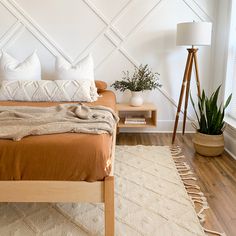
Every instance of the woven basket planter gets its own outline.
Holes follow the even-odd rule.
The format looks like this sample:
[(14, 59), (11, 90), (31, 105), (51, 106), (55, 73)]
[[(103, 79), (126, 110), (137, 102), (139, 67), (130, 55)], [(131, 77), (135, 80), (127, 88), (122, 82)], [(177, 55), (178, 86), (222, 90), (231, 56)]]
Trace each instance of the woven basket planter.
[(223, 134), (219, 135), (211, 135), (203, 134), (198, 132), (194, 134), (193, 141), (196, 152), (204, 156), (217, 156), (221, 155), (224, 151), (224, 138)]

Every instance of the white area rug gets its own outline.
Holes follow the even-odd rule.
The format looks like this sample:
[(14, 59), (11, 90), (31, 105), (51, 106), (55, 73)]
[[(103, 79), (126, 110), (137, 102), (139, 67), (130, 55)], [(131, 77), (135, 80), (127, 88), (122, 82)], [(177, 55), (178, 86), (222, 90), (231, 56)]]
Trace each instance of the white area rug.
[[(116, 231), (116, 235), (123, 236), (137, 236), (141, 235), (148, 236), (203, 236), (205, 234), (200, 224), (192, 203), (186, 191), (176, 168), (170, 151), (168, 147), (154, 146), (117, 146), (116, 150), (115, 171), (115, 177)], [(19, 203), (4, 204), (0, 204), (0, 236), (27, 236), (31, 235), (56, 236), (104, 235), (104, 225), (103, 204), (33, 204)]]

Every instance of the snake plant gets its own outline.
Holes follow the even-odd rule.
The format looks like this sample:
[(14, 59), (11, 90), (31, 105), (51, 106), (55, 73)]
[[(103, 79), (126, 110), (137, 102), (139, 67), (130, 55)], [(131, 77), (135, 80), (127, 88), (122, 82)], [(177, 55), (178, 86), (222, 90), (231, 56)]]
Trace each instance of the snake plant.
[(205, 134), (212, 135), (219, 135), (223, 133), (224, 121), (225, 110), (229, 104), (231, 100), (232, 96), (232, 94), (229, 96), (224, 105), (220, 104), (218, 107), (218, 100), (219, 92), (221, 87), (220, 85), (214, 93), (210, 96), (210, 98), (207, 97), (204, 90), (202, 92), (201, 96), (198, 96), (198, 112), (197, 112), (192, 96), (190, 95), (191, 102), (193, 106), (195, 113), (197, 117), (198, 125), (199, 125), (198, 132)]

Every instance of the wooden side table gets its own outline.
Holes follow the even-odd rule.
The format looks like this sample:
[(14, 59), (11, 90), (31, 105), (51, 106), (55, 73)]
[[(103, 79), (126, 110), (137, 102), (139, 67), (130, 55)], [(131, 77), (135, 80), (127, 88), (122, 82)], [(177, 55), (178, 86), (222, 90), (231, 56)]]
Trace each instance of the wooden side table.
[[(135, 107), (128, 105), (130, 104), (123, 103), (119, 103), (117, 104), (116, 105), (116, 109), (118, 113), (120, 120), (117, 127), (118, 127), (118, 134), (119, 132), (119, 128), (151, 128), (156, 127), (157, 121), (156, 122), (157, 116), (157, 110), (154, 104), (152, 103), (145, 103), (141, 106), (139, 107)], [(138, 115), (143, 114), (145, 118), (146, 122), (146, 124), (125, 124), (125, 117), (132, 114), (136, 114)]]

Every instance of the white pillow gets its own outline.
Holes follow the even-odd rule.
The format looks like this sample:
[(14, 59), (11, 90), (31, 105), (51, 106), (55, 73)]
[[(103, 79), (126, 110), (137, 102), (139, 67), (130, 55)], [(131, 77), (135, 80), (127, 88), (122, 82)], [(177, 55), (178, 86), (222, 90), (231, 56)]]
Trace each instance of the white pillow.
[(56, 72), (56, 79), (59, 80), (88, 80), (92, 82), (90, 87), (91, 91), (91, 96), (94, 97), (98, 97), (97, 89), (95, 84), (94, 75), (94, 66), (93, 59), (91, 54), (90, 54), (81, 60), (75, 65), (73, 65), (64, 59), (60, 57), (56, 58), (55, 68)]
[(4, 80), (0, 82), (0, 101), (58, 101), (58, 102), (62, 101), (66, 101), (91, 102), (96, 101), (98, 97), (91, 97), (90, 89), (91, 81), (87, 80), (55, 80), (53, 81), (49, 80), (27, 81), (21, 80), (17, 81), (17, 80)]
[(73, 65), (64, 59), (60, 57), (57, 57), (55, 67), (58, 81), (59, 80), (74, 80), (85, 79), (89, 80), (94, 81), (94, 65), (92, 56), (90, 54), (84, 58), (75, 65)]
[(31, 56), (30, 56), (26, 58), (23, 62), (20, 62), (5, 52), (2, 52), (2, 54), (0, 60), (0, 80), (40, 80), (41, 78), (41, 65), (38, 57), (35, 51)]

